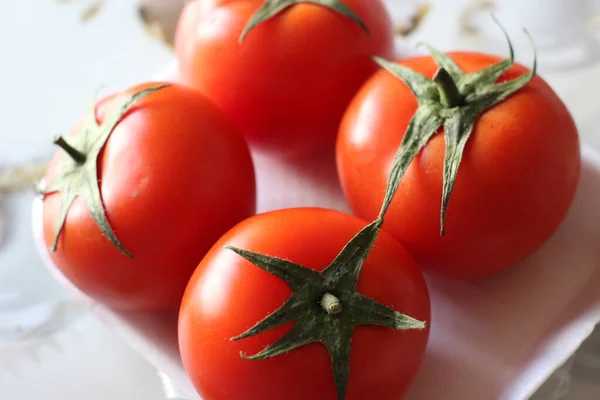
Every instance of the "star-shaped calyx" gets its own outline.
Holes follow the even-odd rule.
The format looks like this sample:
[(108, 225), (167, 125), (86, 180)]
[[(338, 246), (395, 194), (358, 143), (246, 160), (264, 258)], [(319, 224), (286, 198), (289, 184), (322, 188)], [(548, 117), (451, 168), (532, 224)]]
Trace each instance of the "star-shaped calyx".
[(509, 58), (487, 68), (473, 73), (464, 73), (449, 56), (438, 51), (431, 46), (427, 46), (439, 68), (432, 80), (404, 66), (376, 57), (372, 57), (378, 64), (404, 82), (415, 96), (418, 102), (418, 108), (410, 121), (394, 161), (380, 215), (383, 218), (409, 165), (437, 131), (440, 126), (444, 126), (445, 142), (445, 154), (443, 174), (443, 191), (440, 216), (440, 234), (444, 236), (446, 211), (466, 144), (470, 137), (478, 117), (486, 110), (494, 106), (522, 88), (535, 76), (537, 63), (534, 44), (534, 62), (531, 71), (513, 80), (497, 83), (498, 78), (513, 66), (513, 49), (509, 37), (501, 26), (509, 46)]
[(424, 329), (426, 324), (381, 304), (357, 291), (357, 284), (364, 263), (381, 229), (381, 220), (377, 220), (366, 227), (350, 240), (334, 260), (321, 273), (293, 262), (232, 247), (228, 247), (251, 263), (286, 282), (292, 290), (292, 294), (282, 306), (257, 324), (233, 340), (239, 340), (265, 332), (292, 321), (297, 321), (289, 333), (282, 338), (256, 354), (249, 356), (242, 354), (244, 358), (251, 360), (260, 360), (274, 357), (311, 343), (322, 343), (328, 350), (331, 359), (338, 400), (343, 400), (345, 396), (350, 367), (349, 363), (352, 337), (354, 328), (360, 325), (374, 325), (399, 330)]
[(90, 104), (84, 116), (84, 120), (79, 132), (67, 138), (59, 136), (53, 141), (67, 153), (68, 157), (63, 157), (60, 174), (51, 182), (40, 184), (36, 189), (42, 195), (58, 192), (62, 195), (59, 219), (53, 244), (49, 250), (56, 251), (59, 237), (64, 225), (69, 210), (75, 199), (79, 196), (83, 198), (92, 217), (102, 232), (114, 246), (115, 246), (126, 256), (132, 258), (133, 256), (119, 241), (109, 224), (106, 215), (100, 192), (97, 169), (98, 156), (104, 147), (110, 135), (123, 116), (141, 99), (156, 91), (171, 85), (169, 84), (161, 84), (127, 96), (118, 96), (113, 100), (114, 106), (109, 107), (110, 111), (105, 117), (102, 124), (97, 123), (95, 101)]
[(265, 0), (263, 5), (252, 17), (240, 36), (240, 42), (244, 42), (243, 41), (250, 31), (258, 25), (274, 17), (288, 8), (297, 4), (306, 3), (318, 5), (327, 8), (340, 14), (348, 18), (357, 24), (368, 34), (370, 34), (370, 32), (362, 20), (354, 12), (351, 8), (346, 5), (340, 0)]

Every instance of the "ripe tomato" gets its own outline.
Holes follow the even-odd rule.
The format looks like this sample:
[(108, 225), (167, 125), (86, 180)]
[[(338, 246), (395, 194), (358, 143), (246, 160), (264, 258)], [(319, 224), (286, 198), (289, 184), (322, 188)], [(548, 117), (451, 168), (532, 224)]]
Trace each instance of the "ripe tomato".
[[(332, 371), (332, 362), (324, 344), (331, 336), (320, 343), (312, 343), (286, 351), (280, 355), (262, 360), (250, 360), (240, 357), (240, 351), (247, 355), (263, 350), (297, 328), (302, 329), (301, 322), (290, 322), (242, 340), (231, 340), (291, 300), (292, 286), (224, 247), (231, 246), (287, 260), (320, 272), (333, 261), (344, 246), (366, 223), (350, 215), (324, 209), (300, 208), (280, 210), (255, 216), (237, 225), (218, 241), (198, 267), (186, 290), (179, 316), (179, 345), (185, 369), (204, 400), (280, 400), (333, 400), (337, 398)], [(363, 325), (355, 327), (351, 336), (349, 376), (345, 400), (380, 399), (400, 399), (413, 379), (423, 356), (429, 333), (430, 309), (428, 292), (422, 275), (410, 256), (398, 242), (382, 231), (366, 260), (355, 289), (361, 294), (426, 323), (424, 329), (398, 331), (381, 326)], [(304, 300), (320, 312), (321, 291), (315, 298), (309, 296)], [(348, 306), (340, 295), (342, 310)], [(328, 320), (333, 325), (339, 320)], [(292, 293), (298, 294), (303, 286)], [(298, 311), (293, 306), (289, 312)]]
[[(51, 258), (62, 273), (79, 289), (96, 300), (116, 309), (139, 311), (154, 311), (178, 307), (188, 280), (198, 263), (216, 240), (233, 225), (255, 212), (255, 187), (253, 167), (248, 148), (242, 137), (212, 102), (195, 90), (179, 85), (166, 86), (137, 100), (122, 117), (114, 113), (134, 94), (155, 86), (143, 84), (100, 102), (96, 111), (92, 107), (84, 119), (88, 125), (77, 125), (71, 135), (64, 138), (76, 151), (89, 153), (85, 167), (79, 168), (63, 150), (58, 150), (51, 162), (45, 178), (46, 187), (43, 205), (44, 240), (49, 247), (58, 239), (56, 250), (50, 252)], [(98, 130), (90, 126), (97, 122), (103, 135), (109, 133), (105, 146), (99, 143), (97, 163), (92, 158)], [(99, 187), (98, 203), (93, 203), (90, 187)], [(109, 226), (104, 233), (101, 229), (103, 208)], [(63, 229), (57, 229), (63, 212), (67, 214)], [(81, 182), (81, 177), (71, 177), (83, 173), (90, 179)], [(73, 203), (67, 211), (63, 209), (74, 197)], [(104, 128), (116, 123), (113, 131)]]
[[(254, 27), (240, 44), (240, 37), (252, 16), (265, 4), (265, 0), (226, 1), (222, 0), (195, 0), (187, 5), (180, 19), (175, 42), (181, 77), (184, 82), (200, 90), (222, 108), (254, 147), (284, 155), (294, 155), (311, 152), (324, 147), (334, 147), (338, 126), (345, 109), (356, 91), (377, 68), (369, 58), (372, 54), (391, 58), (394, 53), (394, 34), (390, 18), (381, 0), (341, 0), (368, 28), (370, 35), (365, 32), (358, 23), (335, 11), (320, 5), (303, 2), (290, 6), (269, 20)], [(274, 4), (281, 0), (270, 0)]]
[[(553, 233), (567, 212), (575, 192), (578, 181), (580, 166), (578, 134), (571, 116), (565, 106), (542, 78), (534, 75), (532, 80), (507, 98), (479, 114), (465, 147), (454, 188), (448, 204), (444, 236), (440, 236), (440, 210), (448, 125), (437, 131), (409, 165), (388, 211), (384, 228), (404, 244), (420, 265), (430, 272), (452, 278), (468, 279), (486, 276), (515, 264), (541, 246)], [(344, 191), (354, 213), (365, 219), (373, 218), (379, 213), (395, 155), (418, 105), (413, 94), (406, 84), (388, 71), (381, 70), (370, 79), (359, 92), (348, 109), (341, 125), (337, 146), (338, 169)], [(466, 73), (479, 71), (501, 61), (497, 57), (479, 53), (455, 52), (449, 56)], [(431, 56), (403, 60), (397, 63), (430, 79), (438, 69)], [(506, 82), (529, 73), (524, 66), (507, 64), (507, 70), (498, 81)], [(458, 107), (467, 107), (469, 100), (463, 98)]]

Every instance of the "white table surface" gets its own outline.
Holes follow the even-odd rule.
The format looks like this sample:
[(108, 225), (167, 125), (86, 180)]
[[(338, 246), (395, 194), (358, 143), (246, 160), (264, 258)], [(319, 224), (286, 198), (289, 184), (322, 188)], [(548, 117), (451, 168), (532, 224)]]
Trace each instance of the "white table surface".
[[(104, 85), (106, 93), (152, 77), (164, 65), (173, 59), (171, 52), (146, 34), (136, 15), (134, 0), (108, 0), (105, 8), (97, 18), (83, 26), (80, 20), (81, 11), (90, 0), (71, 1), (58, 4), (59, 0), (13, 1), (3, 0), (0, 5), (3, 21), (0, 25), (0, 75), (5, 77), (0, 102), (0, 166), (48, 156), (53, 149), (50, 143), (54, 134), (67, 130), (97, 88)], [(9, 233), (0, 249), (0, 333), (14, 328), (14, 335), (0, 335), (0, 398), (10, 400), (81, 400), (162, 400), (166, 398), (156, 371), (83, 309), (64, 302), (70, 297), (48, 275), (35, 254), (29, 227), (31, 192), (5, 199)], [(600, 134), (595, 123), (600, 107), (594, 88), (600, 88), (600, 65), (573, 73), (549, 72), (546, 77), (570, 107), (580, 127), (582, 138), (600, 150)], [(60, 326), (36, 326), (29, 317), (58, 310), (61, 314)], [(594, 399), (593, 387), (576, 383), (571, 400)], [(15, 341), (29, 323), (33, 331), (42, 332), (41, 337)], [(34, 307), (43, 299), (55, 300), (56, 309), (41, 310)]]
[[(13, 1), (0, 1), (0, 76), (4, 76), (0, 98), (0, 166), (49, 157), (53, 149), (50, 141), (55, 134), (67, 130), (97, 88), (104, 85), (105, 93), (130, 86), (141, 80), (152, 78), (157, 70), (172, 59), (171, 51), (147, 35), (137, 17), (134, 0), (109, 0), (97, 18), (85, 24), (81, 23), (81, 12), (92, 1), (84, 0), (61, 3), (57, 0)], [(8, 227), (6, 240), (0, 248), (0, 399), (13, 400), (108, 400), (166, 400), (159, 377), (154, 368), (85, 310), (74, 304), (63, 303), (69, 297), (41, 265), (31, 240), (30, 217), (31, 192), (4, 199)], [(60, 313), (60, 318), (49, 325), (35, 326), (48, 313)], [(49, 299), (55, 301), (55, 308), (41, 309), (35, 305)], [(17, 341), (27, 328), (40, 334), (35, 337)]]

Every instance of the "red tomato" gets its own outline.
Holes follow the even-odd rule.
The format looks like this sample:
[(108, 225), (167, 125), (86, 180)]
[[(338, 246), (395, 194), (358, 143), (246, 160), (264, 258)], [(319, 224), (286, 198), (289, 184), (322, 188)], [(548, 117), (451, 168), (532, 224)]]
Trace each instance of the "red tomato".
[[(325, 347), (320, 343), (309, 344), (269, 359), (257, 361), (242, 358), (239, 353), (254, 354), (288, 334), (294, 323), (288, 323), (279, 327), (239, 341), (230, 341), (283, 305), (293, 292), (285, 282), (259, 268), (225, 247), (231, 246), (292, 261), (311, 269), (321, 271), (334, 260), (342, 248), (366, 223), (355, 217), (335, 211), (311, 208), (275, 211), (255, 216), (237, 225), (218, 241), (201, 263), (191, 279), (182, 303), (179, 320), (179, 343), (184, 367), (204, 400), (307, 400), (333, 400), (337, 398), (332, 373), (331, 360)], [(385, 232), (381, 232), (363, 267), (357, 286), (358, 292), (374, 300), (426, 323), (426, 329), (399, 331), (383, 327), (361, 325), (354, 329), (351, 344), (349, 377), (346, 400), (384, 399), (400, 399), (410, 384), (422, 360), (429, 333), (430, 309), (427, 287), (419, 269), (401, 245)], [(314, 305), (319, 306), (318, 297)]]
[[(242, 137), (212, 102), (193, 89), (174, 84), (152, 93), (138, 101), (118, 122), (99, 155), (97, 165), (97, 179), (108, 222), (121, 244), (134, 258), (129, 258), (107, 239), (91, 216), (90, 209), (83, 196), (78, 196), (68, 211), (64, 227), (58, 237), (58, 248), (49, 255), (62, 273), (77, 287), (92, 298), (118, 310), (149, 311), (177, 308), (188, 280), (198, 263), (216, 240), (233, 225), (255, 212), (255, 186), (253, 166), (247, 146)], [(50, 247), (55, 240), (65, 191), (45, 194), (43, 209), (45, 243)], [(54, 183), (70, 160), (65, 151), (59, 150), (52, 160), (45, 178), (46, 183)], [(97, 121), (102, 124), (106, 116), (124, 103), (120, 94), (101, 102), (97, 108)], [(85, 134), (79, 124), (66, 140), (75, 143), (77, 136)], [(124, 93), (127, 97), (151, 85), (145, 84), (130, 89)]]
[[(536, 75), (526, 86), (480, 115), (465, 149), (447, 211), (445, 236), (440, 236), (440, 206), (442, 195), (443, 162), (445, 154), (445, 138), (441, 127), (407, 169), (388, 211), (384, 228), (404, 244), (420, 265), (428, 271), (451, 278), (468, 279), (486, 276), (513, 265), (540, 247), (554, 232), (567, 212), (577, 187), (580, 167), (578, 134), (571, 116), (565, 106), (543, 79)], [(415, 97), (404, 83), (387, 71), (381, 70), (368, 81), (353, 100), (341, 124), (337, 147), (338, 170), (346, 196), (355, 214), (366, 219), (373, 218), (379, 213), (393, 161), (409, 122), (418, 107)], [(456, 52), (449, 55), (465, 73), (477, 71), (501, 61), (496, 57), (478, 53)], [(403, 60), (398, 63), (431, 78), (438, 69), (431, 56)], [(515, 64), (499, 81), (511, 80), (529, 72), (525, 67)]]
[(199, 0), (188, 3), (181, 16), (175, 41), (181, 76), (184, 82), (198, 89), (219, 105), (237, 125), (253, 147), (286, 155), (312, 152), (322, 147), (333, 147), (340, 120), (353, 95), (376, 68), (370, 59), (372, 55), (394, 57), (394, 33), (390, 18), (381, 0), (342, 0), (362, 21), (370, 31), (370, 36), (354, 21), (332, 10), (319, 5), (304, 3), (293, 5), (273, 18), (255, 27), (240, 44), (240, 36), (250, 19), (265, 2), (261, 0), (227, 1), (223, 0)]

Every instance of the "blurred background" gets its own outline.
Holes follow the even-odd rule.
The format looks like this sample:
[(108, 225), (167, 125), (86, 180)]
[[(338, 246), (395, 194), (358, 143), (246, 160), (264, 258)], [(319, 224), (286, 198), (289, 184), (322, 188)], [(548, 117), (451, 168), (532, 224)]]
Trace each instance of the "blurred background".
[[(0, 26), (0, 74), (4, 76), (0, 101), (1, 130), (0, 137), (0, 398), (8, 400), (80, 400), (164, 400), (177, 398), (158, 371), (108, 329), (48, 273), (37, 256), (31, 235), (30, 207), (33, 194), (30, 185), (40, 177), (53, 150), (51, 140), (55, 134), (67, 130), (98, 87), (108, 92), (125, 88), (142, 80), (151, 79), (174, 62), (171, 39), (184, 0), (58, 0), (4, 1), (0, 5), (3, 22)], [(600, 109), (597, 92), (600, 88), (600, 0), (385, 0), (394, 16), (401, 51), (414, 53), (417, 42), (426, 41), (443, 50), (471, 49), (506, 55), (505, 42), (489, 14), (494, 13), (509, 30), (517, 51), (517, 60), (528, 65), (532, 62), (530, 47), (520, 27), (526, 26), (535, 38), (539, 50), (540, 73), (562, 97), (576, 119), (583, 140), (600, 151), (600, 130), (596, 122)], [(555, 399), (590, 400), (600, 398), (600, 333), (596, 332), (535, 396), (537, 400)]]

